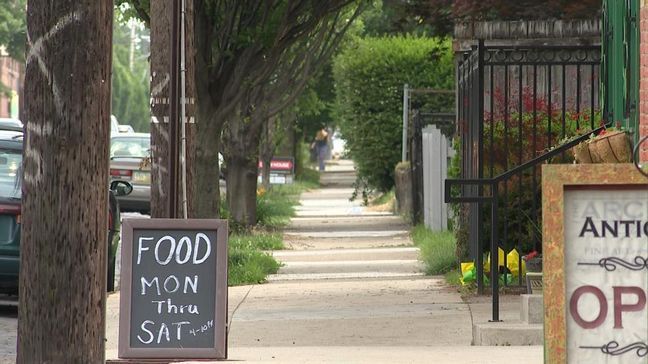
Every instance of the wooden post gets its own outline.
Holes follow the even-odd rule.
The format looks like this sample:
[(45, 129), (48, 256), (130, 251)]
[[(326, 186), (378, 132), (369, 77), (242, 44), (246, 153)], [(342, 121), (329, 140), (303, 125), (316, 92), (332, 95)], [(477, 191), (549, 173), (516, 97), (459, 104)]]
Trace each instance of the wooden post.
[(107, 0), (58, 0), (56, 5), (38, 0), (28, 0), (27, 16), (29, 47), (26, 64), (24, 121), (26, 125), (23, 160), (21, 263), (20, 280), (17, 363), (103, 363), (105, 350), (105, 327), (107, 255), (109, 152), (113, 1)]

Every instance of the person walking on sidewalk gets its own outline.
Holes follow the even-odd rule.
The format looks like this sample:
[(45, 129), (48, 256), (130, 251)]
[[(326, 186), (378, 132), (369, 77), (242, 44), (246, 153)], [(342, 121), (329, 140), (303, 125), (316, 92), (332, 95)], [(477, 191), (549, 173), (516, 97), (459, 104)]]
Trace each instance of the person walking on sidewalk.
[(325, 161), (327, 157), (328, 151), (328, 132), (323, 128), (316, 133), (315, 140), (311, 146), (311, 150), (313, 147), (316, 153), (319, 166), (319, 171), (325, 171)]

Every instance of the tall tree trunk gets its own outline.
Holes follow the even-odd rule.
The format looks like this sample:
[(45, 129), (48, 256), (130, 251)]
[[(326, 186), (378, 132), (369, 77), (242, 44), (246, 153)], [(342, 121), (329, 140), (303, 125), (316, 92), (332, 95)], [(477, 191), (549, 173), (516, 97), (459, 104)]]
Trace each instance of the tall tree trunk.
[[(169, 118), (170, 72), (171, 12), (172, 2), (166, 1), (153, 1), (150, 6), (151, 22), (151, 109), (152, 113), (151, 136), (151, 152), (152, 158), (151, 175), (151, 217), (169, 217), (168, 195), (170, 186), (169, 165)], [(194, 145), (193, 141), (195, 136), (196, 96), (194, 77), (195, 67), (194, 24), (194, 0), (186, 0), (185, 25), (185, 52), (186, 56), (185, 67), (186, 72), (185, 87), (186, 118), (181, 122), (186, 122), (186, 136), (187, 152), (186, 156), (187, 174), (187, 201), (189, 217), (194, 216), (193, 207), (194, 201), (199, 201), (193, 190), (193, 179), (197, 170), (193, 167), (195, 155)], [(178, 197), (178, 214), (182, 217), (183, 207), (182, 196)], [(181, 171), (179, 167), (178, 184), (178, 193), (182, 194)], [(178, 125), (178, 134), (181, 130), (181, 125)], [(179, 151), (182, 145), (178, 145)]]
[(197, 218), (219, 218), (220, 194), (219, 183), (220, 169), (218, 155), (221, 143), (221, 132), (225, 117), (219, 114), (211, 94), (209, 86), (209, 80), (211, 56), (211, 45), (208, 40), (212, 35), (207, 6), (203, 0), (194, 0), (193, 44), (192, 60), (194, 65), (193, 84), (195, 92), (195, 139), (192, 152), (194, 160), (192, 168), (193, 178), (192, 182), (193, 194), (193, 202), (190, 215)]
[(55, 3), (38, 0), (29, 0), (27, 16), (29, 47), (25, 87), (25, 110), (26, 134), (24, 138), (21, 256), (17, 363), (103, 363), (105, 350), (105, 328), (107, 256), (107, 190), (108, 174), (111, 60), (113, 2), (109, 0), (60, 0)]
[(225, 157), (227, 168), (227, 201), (229, 209), (230, 217), (235, 223), (243, 227), (250, 227), (256, 224), (257, 217), (256, 208), (259, 148), (262, 126), (260, 117), (262, 113), (254, 112), (260, 110), (254, 108), (256, 97), (249, 97), (250, 102), (246, 105), (246, 109), (239, 110), (235, 118), (228, 121), (225, 130)]
[(150, 60), (151, 66), (151, 110), (152, 116), (151, 131), (151, 195), (150, 200), (152, 218), (169, 217), (168, 195), (169, 191), (169, 115), (170, 55), (171, 23), (171, 15), (172, 1), (152, 1), (150, 5), (151, 53)]
[(258, 172), (257, 157), (256, 153), (252, 153), (252, 156), (239, 154), (230, 154), (226, 161), (228, 167), (227, 172), (227, 200), (232, 220), (237, 224), (243, 227), (250, 227), (255, 225), (257, 219), (256, 202), (257, 176)]
[(220, 195), (219, 182), (219, 162), (218, 153), (220, 149), (220, 129), (214, 120), (214, 111), (207, 97), (201, 101), (198, 95), (197, 115), (197, 119), (194, 150), (194, 169), (193, 190), (201, 196), (195, 195), (193, 207), (191, 211), (191, 215), (198, 218), (219, 218), (219, 212)]

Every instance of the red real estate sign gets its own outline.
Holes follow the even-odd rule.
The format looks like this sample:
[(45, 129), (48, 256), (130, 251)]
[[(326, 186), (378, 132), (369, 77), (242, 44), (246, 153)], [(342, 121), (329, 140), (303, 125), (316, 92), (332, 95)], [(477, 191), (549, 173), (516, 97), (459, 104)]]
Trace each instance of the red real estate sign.
[[(294, 159), (286, 157), (281, 157), (277, 158), (273, 158), (270, 164), (270, 173), (294, 174)], [(263, 168), (263, 162), (259, 160), (259, 169)]]

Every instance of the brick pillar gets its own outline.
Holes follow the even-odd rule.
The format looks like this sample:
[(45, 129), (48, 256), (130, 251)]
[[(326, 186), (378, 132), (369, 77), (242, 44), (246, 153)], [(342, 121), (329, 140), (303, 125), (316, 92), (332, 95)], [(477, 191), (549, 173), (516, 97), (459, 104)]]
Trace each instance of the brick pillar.
[[(639, 125), (641, 139), (642, 138), (648, 135), (648, 0), (641, 0), (640, 17), (640, 71), (639, 94), (640, 104), (639, 111), (640, 127)], [(648, 161), (648, 141), (641, 146), (641, 161)]]

